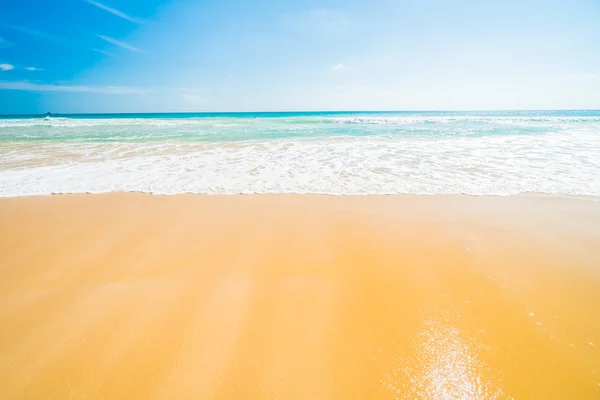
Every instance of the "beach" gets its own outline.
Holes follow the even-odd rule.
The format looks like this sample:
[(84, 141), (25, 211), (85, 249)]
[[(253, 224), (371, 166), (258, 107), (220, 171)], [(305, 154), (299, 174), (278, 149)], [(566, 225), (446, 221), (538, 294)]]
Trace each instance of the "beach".
[(281, 194), (216, 196), (184, 194), (161, 196), (137, 193), (110, 193), (0, 198), (0, 399), (266, 399), (566, 399), (596, 399), (600, 394), (600, 205), (597, 197), (545, 195), (487, 196), (443, 195), (338, 196)]

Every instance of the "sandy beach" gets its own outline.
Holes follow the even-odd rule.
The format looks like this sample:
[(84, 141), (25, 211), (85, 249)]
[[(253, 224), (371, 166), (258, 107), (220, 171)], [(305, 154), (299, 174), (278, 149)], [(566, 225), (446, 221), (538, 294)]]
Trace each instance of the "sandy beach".
[(162, 196), (128, 193), (68, 195), (0, 199), (0, 399), (599, 399), (600, 395), (600, 201), (592, 197), (520, 196), (496, 197), (443, 196), (193, 195)]

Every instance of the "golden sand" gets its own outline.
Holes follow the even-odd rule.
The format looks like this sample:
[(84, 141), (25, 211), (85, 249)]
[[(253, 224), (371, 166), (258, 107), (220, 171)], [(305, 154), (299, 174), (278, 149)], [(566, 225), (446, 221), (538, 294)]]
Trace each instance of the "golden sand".
[(600, 399), (600, 202), (590, 199), (546, 197), (384, 196), (348, 197), (280, 195), (274, 196), (154, 196), (138, 194), (109, 194), (0, 199), (0, 399), (545, 399)]

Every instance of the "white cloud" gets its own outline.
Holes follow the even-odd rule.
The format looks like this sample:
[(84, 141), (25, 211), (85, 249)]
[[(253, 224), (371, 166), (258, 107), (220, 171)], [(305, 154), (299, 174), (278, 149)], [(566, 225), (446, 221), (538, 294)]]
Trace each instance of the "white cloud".
[(50, 34), (32, 29), (26, 27), (9, 25), (0, 24), (0, 25), (4, 27), (22, 32), (33, 36), (52, 41), (60, 43), (66, 45), (73, 45), (70, 41), (61, 37)]
[(348, 66), (342, 63), (339, 63), (335, 65), (330, 69), (333, 71), (337, 71), (344, 70), (349, 68)]
[(43, 84), (35, 83), (24, 81), (0, 81), (0, 90), (14, 90), (40, 92), (61, 92), (84, 93), (110, 94), (113, 95), (144, 95), (150, 92), (148, 90), (132, 87), (108, 86), (95, 86), (73, 85), (65, 85)]
[(8, 71), (14, 69), (14, 67), (13, 65), (4, 63), (5, 64), (0, 64), (0, 70), (4, 71)]
[(140, 24), (144, 21), (130, 16), (116, 9), (110, 7), (98, 2), (91, 0), (83, 0), (88, 3), (108, 12), (123, 19), (136, 23)]
[(34, 67), (26, 67), (23, 69), (30, 71), (43, 71), (43, 69)]
[(97, 49), (93, 49), (93, 51), (106, 55), (112, 57), (114, 57), (114, 54), (106, 51)]
[(0, 49), (4, 48), (8, 48), (13, 46), (15, 43), (9, 41), (0, 36)]
[(120, 41), (113, 38), (102, 35), (97, 35), (99, 38), (107, 42), (115, 45), (127, 50), (135, 52), (139, 52), (141, 50), (137, 48)]
[(307, 34), (317, 34), (321, 36), (336, 36), (347, 32), (351, 26), (351, 20), (344, 12), (322, 8), (315, 8), (310, 10), (298, 13), (283, 15), (283, 21), (284, 25), (293, 28)]
[(567, 76), (568, 81), (569, 80), (580, 81), (600, 81), (600, 75), (596, 74), (584, 74), (580, 75), (571, 75)]
[(202, 102), (205, 100), (198, 95), (196, 94), (184, 93), (183, 92), (182, 97), (189, 102), (196, 103)]

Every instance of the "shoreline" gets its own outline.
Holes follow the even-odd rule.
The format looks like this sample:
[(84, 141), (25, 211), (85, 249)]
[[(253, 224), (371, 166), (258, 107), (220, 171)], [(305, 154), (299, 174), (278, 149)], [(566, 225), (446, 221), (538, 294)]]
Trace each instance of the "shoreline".
[(596, 134), (600, 126), (600, 114), (580, 112), (461, 113), (451, 116), (434, 112), (430, 115), (404, 114), (363, 114), (315, 116), (301, 114), (278, 119), (254, 118), (189, 120), (184, 118), (165, 121), (154, 118), (105, 118), (82, 120), (17, 121), (3, 124), (0, 147), (0, 194), (6, 196), (41, 195), (55, 193), (104, 193), (112, 191), (149, 192), (158, 195), (189, 194), (262, 194), (387, 195), (416, 194), (515, 195), (519, 193), (537, 193), (578, 194), (600, 196), (600, 183), (595, 177), (600, 169), (600, 148)]
[(131, 191), (115, 190), (117, 191), (95, 192), (54, 193), (11, 196), (2, 196), (0, 193), (0, 202), (4, 199), (21, 199), (41, 197), (80, 196), (127, 195), (145, 195), (159, 197), (192, 196), (207, 197), (259, 196), (257, 197), (270, 196), (334, 197), (348, 198), (375, 197), (443, 197), (492, 198), (506, 198), (510, 197), (527, 198), (555, 198), (578, 199), (595, 201), (600, 199), (600, 195), (575, 194), (565, 193), (523, 192), (508, 194), (480, 194), (458, 193), (372, 193), (360, 194), (301, 192), (289, 192), (273, 193), (269, 192), (261, 193), (197, 193), (193, 192), (169, 193), (158, 193), (143, 191)]
[(481, 196), (455, 195), (375, 195), (345, 196), (280, 194), (250, 195), (153, 195), (145, 193), (116, 192), (100, 194), (50, 195), (0, 199), (0, 325), (0, 372), (6, 378), (0, 385), (1, 398), (122, 398), (157, 399), (180, 398), (474, 398), (596, 398), (600, 392), (600, 285), (600, 204), (593, 198), (547, 195)]

